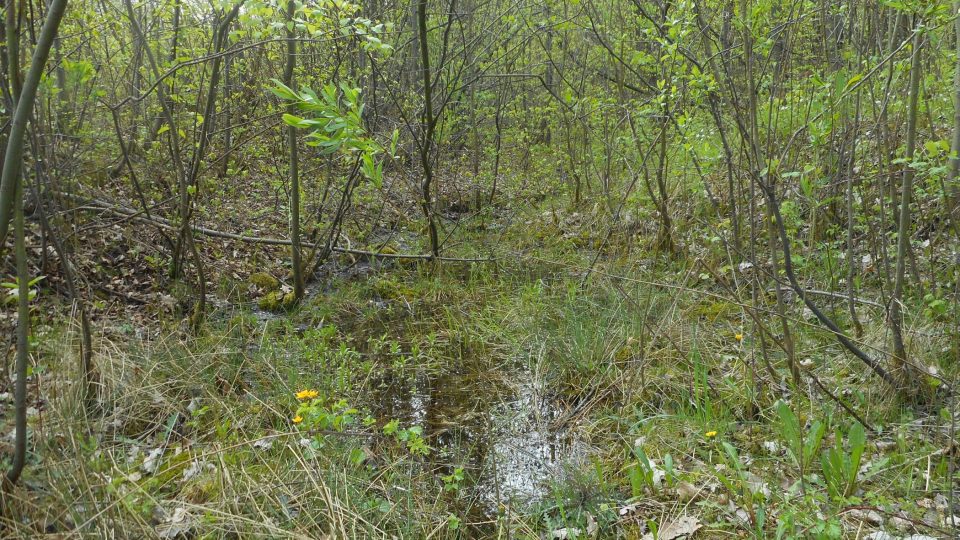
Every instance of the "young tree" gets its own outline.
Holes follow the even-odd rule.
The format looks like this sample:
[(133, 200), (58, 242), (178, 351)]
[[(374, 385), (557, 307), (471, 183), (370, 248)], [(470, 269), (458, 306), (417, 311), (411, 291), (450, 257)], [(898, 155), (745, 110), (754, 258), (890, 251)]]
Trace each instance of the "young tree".
[(427, 0), (417, 0), (416, 8), (417, 18), (417, 33), (420, 51), (420, 67), (423, 92), (423, 110), (421, 122), (422, 137), (419, 143), (419, 154), (423, 177), (421, 185), (421, 203), (424, 214), (427, 220), (431, 254), (435, 258), (439, 256), (439, 239), (436, 221), (433, 194), (433, 171), (432, 154), (436, 124), (433, 106), (433, 96), (434, 82), (430, 66), (430, 56), (427, 21)]
[[(288, 171), (290, 195), (290, 217), (291, 261), (294, 286), (294, 295), (297, 302), (302, 301), (304, 294), (304, 283), (300, 226), (300, 196), (299, 165), (297, 129), (294, 125), (286, 125), (286, 135), (288, 155)], [(296, 14), (296, 0), (288, 0), (286, 10), (287, 21), (286, 28), (286, 59), (283, 76), (283, 85), (292, 88), (297, 52), (295, 12)], [(287, 106), (287, 113), (292, 115), (296, 110), (296, 105), (290, 101)]]
[(912, 164), (916, 147), (918, 106), (921, 72), (921, 54), (924, 36), (920, 19), (917, 15), (914, 33), (907, 110), (908, 115), (906, 137), (906, 145), (900, 193), (900, 204), (897, 228), (897, 237), (896, 266), (893, 291), (890, 300), (889, 317), (894, 348), (893, 359), (901, 391), (913, 395), (919, 390), (920, 374), (908, 357), (903, 332), (903, 299), (905, 283), (906, 262), (910, 248), (910, 237), (912, 233), (911, 206), (914, 172)]
[(16, 249), (18, 293), (17, 350), (15, 371), (17, 377), (15, 389), (15, 439), (13, 461), (5, 477), (8, 484), (15, 484), (19, 479), (26, 461), (27, 430), (26, 421), (26, 385), (29, 348), (29, 278), (25, 245), (25, 226), (23, 217), (22, 184), (20, 180), (27, 124), (33, 115), (39, 85), (52, 47), (67, 6), (67, 0), (52, 0), (35, 46), (30, 67), (17, 100), (5, 154), (0, 185), (0, 247), (7, 235), (11, 212), (16, 212)]

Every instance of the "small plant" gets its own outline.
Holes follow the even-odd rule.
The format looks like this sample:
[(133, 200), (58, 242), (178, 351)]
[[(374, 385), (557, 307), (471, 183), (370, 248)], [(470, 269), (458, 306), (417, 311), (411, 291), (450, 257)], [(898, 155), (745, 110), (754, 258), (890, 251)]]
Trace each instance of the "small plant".
[(346, 400), (340, 399), (327, 406), (325, 399), (320, 397), (316, 390), (302, 390), (295, 395), (301, 402), (292, 421), (303, 428), (309, 430), (318, 430), (322, 431), (331, 430), (339, 432), (343, 431), (346, 426), (353, 424), (359, 411), (348, 404)]
[[(727, 468), (723, 470), (717, 468), (715, 472), (717, 477), (730, 493), (733, 500), (748, 514), (750, 522), (754, 529), (754, 533), (760, 538), (764, 537), (763, 532), (766, 520), (766, 515), (764, 507), (765, 495), (759, 490), (755, 489), (749, 478), (746, 470), (735, 448), (729, 442), (722, 442), (721, 445), (724, 451), (720, 456)], [(731, 471), (732, 474), (727, 475), (726, 470)]]
[(423, 431), (422, 426), (412, 426), (408, 428), (400, 428), (398, 420), (394, 419), (387, 423), (383, 429), (384, 434), (388, 436), (392, 436), (399, 442), (403, 442), (411, 454), (423, 456), (429, 455), (431, 450), (422, 435)]
[(672, 455), (668, 453), (664, 455), (664, 476), (667, 487), (674, 487), (677, 482), (677, 476)]
[(656, 521), (652, 519), (648, 519), (646, 522), (649, 533), (653, 539), (659, 539), (659, 529), (658, 525)]
[[(14, 277), (12, 281), (0, 283), (0, 287), (8, 289), (8, 293), (3, 299), (3, 304), (14, 304), (18, 301), (19, 287), (19, 282), (17, 277)], [(47, 276), (39, 276), (28, 281), (27, 285), (28, 289), (28, 301), (33, 301), (38, 294), (35, 286)]]
[(944, 299), (937, 297), (929, 293), (924, 296), (923, 301), (925, 306), (923, 311), (925, 316), (933, 320), (938, 321), (946, 320), (947, 318), (949, 305)]
[(627, 466), (627, 475), (630, 482), (633, 497), (640, 497), (647, 491), (653, 492), (657, 491), (665, 473), (657, 467), (655, 462), (651, 461), (640, 446), (634, 446), (632, 452), (636, 460)]
[(844, 450), (842, 434), (838, 428), (836, 434), (835, 447), (826, 449), (821, 458), (822, 469), (829, 494), (833, 499), (841, 499), (852, 496), (857, 486), (857, 477), (866, 443), (866, 434), (862, 425), (856, 422), (847, 431), (847, 441), (849, 445), (849, 453)]
[(708, 370), (708, 366), (704, 363), (698, 341), (694, 338), (694, 346), (690, 353), (690, 358), (694, 368), (693, 379), (688, 400), (693, 409), (692, 413), (703, 426), (717, 425), (717, 419), (723, 416), (722, 405), (712, 398)]
[(826, 429), (826, 425), (819, 421), (815, 421), (810, 427), (806, 437), (801, 428), (799, 419), (787, 403), (779, 401), (776, 407), (779, 419), (778, 426), (781, 436), (785, 441), (788, 452), (802, 473), (808, 471), (821, 446)]
[(440, 476), (444, 484), (444, 492), (455, 492), (460, 490), (464, 478), (464, 469), (461, 467), (456, 467), (450, 475)]
[(834, 518), (824, 521), (822, 520), (815, 524), (808, 532), (809, 537), (818, 540), (834, 540), (843, 538), (843, 529), (838, 519)]
[(200, 426), (203, 418), (209, 410), (211, 408), (208, 406), (201, 406), (203, 407), (196, 408), (190, 412), (190, 419), (186, 423), (187, 426), (193, 429), (198, 429)]

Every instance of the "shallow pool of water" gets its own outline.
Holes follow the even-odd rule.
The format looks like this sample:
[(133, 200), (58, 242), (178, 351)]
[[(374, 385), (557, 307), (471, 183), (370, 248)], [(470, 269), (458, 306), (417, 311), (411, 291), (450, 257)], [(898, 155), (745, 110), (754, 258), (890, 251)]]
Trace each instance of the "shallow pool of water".
[(589, 453), (588, 445), (578, 438), (574, 427), (569, 425), (566, 406), (546, 393), (542, 383), (531, 371), (518, 370), (452, 373), (435, 376), (422, 372), (407, 380), (382, 380), (373, 407), (380, 418), (395, 418), (405, 425), (422, 425), (428, 443), (433, 449), (431, 460), (440, 474), (448, 474), (459, 466), (465, 470), (474, 499), (487, 515), (495, 514), (509, 506), (516, 509), (528, 508), (550, 493), (551, 482), (562, 480), (568, 469), (581, 463)]

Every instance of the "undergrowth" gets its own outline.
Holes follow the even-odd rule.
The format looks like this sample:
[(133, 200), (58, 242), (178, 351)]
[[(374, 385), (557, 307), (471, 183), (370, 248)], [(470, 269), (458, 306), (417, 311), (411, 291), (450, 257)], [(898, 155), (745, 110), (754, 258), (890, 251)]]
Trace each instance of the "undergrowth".
[[(536, 256), (491, 264), (387, 267), (362, 279), (334, 281), (329, 290), (281, 317), (237, 306), (218, 310), (202, 336), (190, 336), (172, 327), (138, 337), (122, 327), (97, 337), (101, 390), (98, 410), (85, 413), (74, 397), (76, 330), (66, 323), (47, 328), (31, 372), (40, 396), (31, 416), (32, 448), (28, 477), (10, 502), (9, 532), (22, 536), (73, 530), (96, 538), (121, 530), (124, 536), (221, 538), (292, 537), (638, 537), (687, 523), (702, 537), (842, 538), (880, 529), (945, 537), (951, 526), (946, 508), (955, 449), (945, 443), (952, 435), (951, 402), (925, 412), (899, 403), (795, 306), (791, 308), (797, 352), (806, 373), (799, 388), (791, 381), (783, 353), (761, 337), (745, 310), (693, 269), (664, 261), (656, 270), (631, 265), (629, 257), (612, 258), (591, 270), (592, 257), (565, 255), (565, 265), (551, 262), (563, 245), (540, 246)], [(930, 321), (914, 329), (913, 349), (948, 379), (943, 325)], [(542, 439), (544, 476), (512, 472), (511, 440), (532, 434)], [(879, 318), (861, 341), (879, 346), (885, 337)], [(510, 482), (519, 478), (531, 488), (512, 498)]]

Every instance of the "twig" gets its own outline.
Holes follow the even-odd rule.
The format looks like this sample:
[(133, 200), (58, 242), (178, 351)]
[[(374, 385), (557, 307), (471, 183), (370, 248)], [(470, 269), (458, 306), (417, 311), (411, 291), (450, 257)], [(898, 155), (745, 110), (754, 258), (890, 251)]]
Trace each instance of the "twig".
[[(804, 293), (816, 296), (822, 296), (842, 300), (849, 300), (849, 296), (845, 294), (835, 293), (833, 292), (806, 288)], [(855, 298), (854, 301), (861, 304), (883, 309), (885, 306), (877, 302), (860, 298)], [(782, 292), (794, 292), (792, 287), (781, 287), (778, 289)], [(772, 293), (777, 291), (777, 288), (771, 288), (766, 292)]]
[[(144, 216), (138, 211), (97, 199), (89, 199), (69, 194), (61, 193), (64, 197), (80, 201), (88, 205), (84, 209), (107, 211), (137, 221), (151, 224), (172, 230), (179, 230), (169, 220), (156, 216), (151, 219)], [(435, 257), (430, 254), (420, 254), (386, 253), (333, 246), (331, 249), (336, 252), (373, 257), (415, 260), (435, 260), (449, 262), (495, 262), (495, 258), (460, 258), (439, 256)], [(289, 240), (276, 238), (251, 236), (231, 233), (195, 225), (190, 227), (194, 232), (207, 236), (258, 244), (288, 246), (292, 244)], [(318, 244), (302, 243), (305, 247), (316, 248)]]
[(817, 386), (820, 390), (824, 392), (852, 416), (866, 429), (874, 435), (878, 435), (879, 431), (869, 425), (861, 416), (838, 397), (825, 387), (819, 379), (812, 373), (808, 371), (806, 374)]

